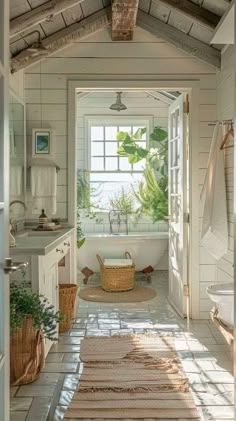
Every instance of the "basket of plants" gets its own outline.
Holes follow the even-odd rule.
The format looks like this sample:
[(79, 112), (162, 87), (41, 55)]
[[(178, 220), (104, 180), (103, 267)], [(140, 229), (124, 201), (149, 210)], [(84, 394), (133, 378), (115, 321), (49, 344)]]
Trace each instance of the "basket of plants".
[(57, 325), (61, 319), (60, 313), (55, 311), (54, 306), (50, 305), (47, 299), (37, 293), (25, 289), (20, 285), (14, 283), (10, 285), (10, 325), (11, 329), (10, 344), (10, 381), (11, 385), (21, 385), (30, 383), (37, 379), (44, 364), (44, 339), (46, 338), (53, 341), (56, 340)]

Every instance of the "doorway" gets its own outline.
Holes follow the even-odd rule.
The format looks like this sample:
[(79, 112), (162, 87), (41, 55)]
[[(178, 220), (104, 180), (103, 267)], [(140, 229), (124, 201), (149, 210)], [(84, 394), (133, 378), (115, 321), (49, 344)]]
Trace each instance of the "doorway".
[[(191, 132), (190, 128), (192, 123), (191, 114), (187, 114), (186, 98), (187, 94), (191, 104), (190, 111), (198, 106), (192, 101), (193, 95), (197, 95), (198, 87), (193, 85), (178, 88), (172, 83), (169, 88), (162, 84), (162, 89), (148, 87), (148, 91), (155, 92), (177, 92), (181, 93), (176, 101), (171, 101), (172, 106), (169, 107), (169, 141), (171, 146), (169, 149), (169, 161), (172, 160), (172, 168), (169, 174), (169, 180), (172, 180), (170, 185), (172, 190), (169, 189), (169, 203), (171, 207), (173, 218), (170, 219), (170, 250), (169, 261), (171, 269), (169, 281), (169, 299), (172, 305), (181, 317), (194, 317), (194, 309), (196, 303), (192, 301), (194, 287), (198, 285), (198, 281), (194, 284), (190, 284), (189, 279), (193, 282), (198, 276), (198, 254), (196, 253), (196, 258), (194, 264), (195, 272), (191, 274), (192, 269), (191, 262), (191, 248), (199, 247), (196, 241), (196, 237), (192, 235), (195, 230), (198, 222), (197, 206), (193, 207), (190, 205), (198, 199), (191, 193), (197, 191), (198, 187), (196, 189), (197, 181), (195, 178), (194, 163), (191, 162), (191, 158), (194, 154), (195, 145), (193, 140), (197, 134), (197, 129), (192, 137), (190, 136)], [(69, 82), (69, 98), (71, 98), (70, 105), (75, 103), (75, 95), (79, 92), (83, 96), (96, 92), (98, 96), (102, 92), (115, 92), (121, 89), (121, 88), (116, 88), (110, 83), (102, 88), (88, 87), (90, 83), (86, 84), (86, 88), (76, 81)], [(75, 181), (76, 163), (74, 160), (74, 152), (76, 148), (76, 142), (72, 145), (72, 127), (75, 127), (76, 111), (73, 105), (69, 117), (70, 121), (69, 126), (71, 130), (69, 130), (69, 153), (73, 149), (73, 156), (74, 168), (71, 168), (71, 160), (70, 167), (69, 179), (73, 172)], [(147, 92), (147, 87), (138, 88), (130, 87), (127, 82), (125, 89), (123, 84), (122, 92)], [(75, 204), (75, 196), (71, 189), (69, 202)], [(173, 162), (179, 158), (181, 154), (181, 162)], [(75, 221), (75, 213), (70, 216)], [(188, 188), (191, 179), (191, 189)], [(195, 224), (191, 223), (195, 217)], [(77, 135), (73, 133), (74, 140)], [(189, 152), (189, 159), (186, 159), (187, 155)], [(96, 82), (91, 83), (94, 86)], [(185, 142), (183, 147), (183, 138)], [(171, 171), (173, 175), (170, 176)]]

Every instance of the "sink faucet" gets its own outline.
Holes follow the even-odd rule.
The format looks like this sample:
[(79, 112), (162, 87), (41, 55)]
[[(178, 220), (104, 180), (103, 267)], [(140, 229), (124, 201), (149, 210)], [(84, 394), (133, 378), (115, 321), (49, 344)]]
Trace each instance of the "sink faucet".
[[(11, 208), (14, 204), (21, 204), (23, 206), (24, 210), (24, 215), (27, 208), (24, 202), (20, 200), (13, 200), (12, 202), (11, 200), (9, 207), (9, 212)], [(14, 223), (12, 219), (10, 219), (10, 223), (12, 227), (12, 230), (11, 230), (13, 234), (16, 234), (17, 232), (17, 224), (15, 219)]]

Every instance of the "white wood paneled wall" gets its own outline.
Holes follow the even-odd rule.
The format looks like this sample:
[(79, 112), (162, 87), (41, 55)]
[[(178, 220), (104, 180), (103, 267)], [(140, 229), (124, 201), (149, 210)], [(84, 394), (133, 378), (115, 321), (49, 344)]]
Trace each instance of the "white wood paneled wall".
[[(208, 299), (206, 291), (207, 286), (213, 283), (219, 282), (220, 283), (233, 281), (233, 266), (234, 261), (233, 252), (234, 235), (233, 216), (233, 203), (234, 179), (233, 175), (234, 157), (234, 151), (232, 148), (225, 151), (225, 169), (227, 194), (228, 216), (229, 239), (228, 246), (228, 252), (223, 258), (217, 261), (207, 253), (205, 249), (201, 247), (200, 290), (200, 317), (204, 318), (208, 317), (209, 311), (212, 307), (212, 302)], [(234, 90), (234, 79), (233, 62), (234, 58), (231, 47), (225, 52), (222, 58), (222, 68), (217, 77), (217, 119), (230, 119), (234, 117), (233, 113), (234, 107), (234, 100), (233, 96)], [(208, 159), (209, 153), (210, 139), (208, 140), (201, 145), (202, 162), (206, 163)], [(205, 172), (205, 168), (202, 172), (202, 181)], [(210, 127), (208, 131), (213, 131)]]
[(14, 74), (10, 74), (9, 79), (9, 85), (11, 90), (19, 97), (23, 100), (24, 100), (24, 73), (22, 70)]
[[(214, 68), (190, 56), (139, 28), (136, 28), (134, 42), (118, 43), (111, 43), (109, 29), (105, 29), (77, 43), (57, 54), (26, 70), (25, 77), (25, 92), (27, 107), (27, 125), (28, 145), (31, 149), (31, 133), (33, 127), (52, 127), (56, 132), (56, 159), (61, 168), (58, 179), (58, 216), (67, 218), (67, 193), (68, 189), (67, 180), (67, 80), (153, 80), (199, 80), (200, 90), (199, 126), (200, 132), (198, 162), (200, 185), (204, 176), (212, 131), (207, 122), (216, 119), (216, 76)], [(195, 318), (199, 317), (200, 305), (200, 300), (196, 295), (197, 307)], [(199, 220), (195, 220), (194, 224), (199, 224)], [(175, 82), (177, 88), (179, 82)], [(206, 313), (202, 314), (206, 318)]]

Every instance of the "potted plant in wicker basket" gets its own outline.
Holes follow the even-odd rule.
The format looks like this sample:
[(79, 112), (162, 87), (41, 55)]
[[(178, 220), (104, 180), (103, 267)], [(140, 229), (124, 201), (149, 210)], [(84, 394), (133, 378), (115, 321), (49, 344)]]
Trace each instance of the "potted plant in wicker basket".
[(44, 337), (53, 341), (56, 340), (57, 325), (61, 319), (60, 313), (55, 311), (54, 306), (50, 305), (47, 299), (36, 292), (28, 291), (21, 285), (14, 283), (10, 284), (10, 326), (11, 330), (10, 345), (10, 379), (11, 385), (27, 384), (37, 379), (44, 364)]

